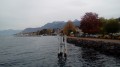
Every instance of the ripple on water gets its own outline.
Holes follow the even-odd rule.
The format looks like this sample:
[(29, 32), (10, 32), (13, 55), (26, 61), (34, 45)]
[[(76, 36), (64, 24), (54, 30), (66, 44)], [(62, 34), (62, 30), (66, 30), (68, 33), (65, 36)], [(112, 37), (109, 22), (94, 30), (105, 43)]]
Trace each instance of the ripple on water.
[(66, 62), (60, 62), (57, 57), (58, 48), (57, 37), (50, 37), (44, 36), (42, 37), (25, 37), (19, 38), (21, 37), (4, 38), (4, 40), (0, 42), (1, 44), (5, 44), (4, 45), (0, 45), (0, 67), (120, 67), (120, 59), (112, 56), (108, 56), (100, 53), (92, 49), (85, 48), (79, 47), (77, 47), (72, 44), (68, 44), (67, 52), (68, 56)]

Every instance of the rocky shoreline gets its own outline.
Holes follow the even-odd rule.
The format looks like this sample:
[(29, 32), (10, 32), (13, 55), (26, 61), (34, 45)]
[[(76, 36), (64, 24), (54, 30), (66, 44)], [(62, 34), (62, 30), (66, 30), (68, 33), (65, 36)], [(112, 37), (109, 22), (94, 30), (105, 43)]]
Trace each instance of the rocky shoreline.
[(70, 43), (75, 44), (75, 46), (83, 47), (84, 48), (93, 49), (105, 54), (111, 55), (120, 56), (120, 43), (108, 42), (101, 41), (89, 40), (85, 39), (73, 38), (67, 38), (67, 42)]

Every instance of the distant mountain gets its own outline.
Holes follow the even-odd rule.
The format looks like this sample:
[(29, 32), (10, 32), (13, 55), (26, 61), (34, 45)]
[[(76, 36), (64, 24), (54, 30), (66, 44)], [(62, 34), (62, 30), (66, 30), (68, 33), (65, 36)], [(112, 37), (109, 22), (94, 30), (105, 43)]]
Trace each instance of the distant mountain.
[(49, 29), (57, 28), (61, 28), (67, 23), (63, 21), (53, 21), (55, 22), (45, 24), (44, 26), (35, 28), (27, 28), (22, 31), (23, 33), (30, 32), (34, 32), (39, 30), (46, 29), (51, 28)]
[(76, 19), (73, 21), (74, 26), (75, 25), (76, 26), (80, 26), (80, 21)]
[(50, 29), (57, 28), (61, 28), (67, 23), (63, 21), (53, 21), (55, 22), (45, 24), (45, 25), (40, 28), (45, 29), (52, 28)]
[(11, 35), (21, 32), (21, 30), (17, 30), (7, 29), (9, 30), (4, 30), (0, 31), (0, 35), (2, 36)]
[(38, 27), (39, 28), (27, 28), (22, 31), (22, 33), (30, 32), (34, 32), (42, 29)]
[[(61, 21), (53, 21), (55, 22), (45, 24), (44, 26), (36, 28), (27, 28), (22, 31), (24, 33), (29, 32), (33, 32), (44, 29), (50, 29), (63, 28), (66, 23), (67, 22)], [(73, 23), (75, 26), (79, 26), (80, 25), (80, 21), (76, 19), (76, 20), (73, 21)]]

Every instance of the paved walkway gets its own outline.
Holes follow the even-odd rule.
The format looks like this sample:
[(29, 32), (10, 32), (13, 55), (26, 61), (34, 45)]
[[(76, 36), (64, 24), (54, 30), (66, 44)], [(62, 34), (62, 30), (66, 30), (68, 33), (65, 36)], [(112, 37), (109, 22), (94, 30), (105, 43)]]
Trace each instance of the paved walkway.
[(67, 37), (69, 38), (82, 39), (95, 41), (102, 41), (106, 42), (119, 43), (120, 45), (120, 40), (116, 40), (108, 39), (102, 39), (92, 38), (88, 38), (76, 37)]

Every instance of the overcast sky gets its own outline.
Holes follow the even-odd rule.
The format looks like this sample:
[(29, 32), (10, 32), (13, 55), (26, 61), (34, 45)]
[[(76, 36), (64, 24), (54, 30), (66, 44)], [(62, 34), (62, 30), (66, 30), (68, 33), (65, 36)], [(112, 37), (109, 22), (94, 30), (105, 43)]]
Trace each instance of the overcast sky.
[(120, 17), (120, 0), (0, 0), (0, 30), (9, 29), (24, 29), (30, 27), (40, 27), (49, 22), (56, 21), (64, 21), (77, 19), (80, 20), (83, 15), (87, 12), (94, 12), (98, 14), (99, 14), (100, 17), (111, 18), (116, 18)]

